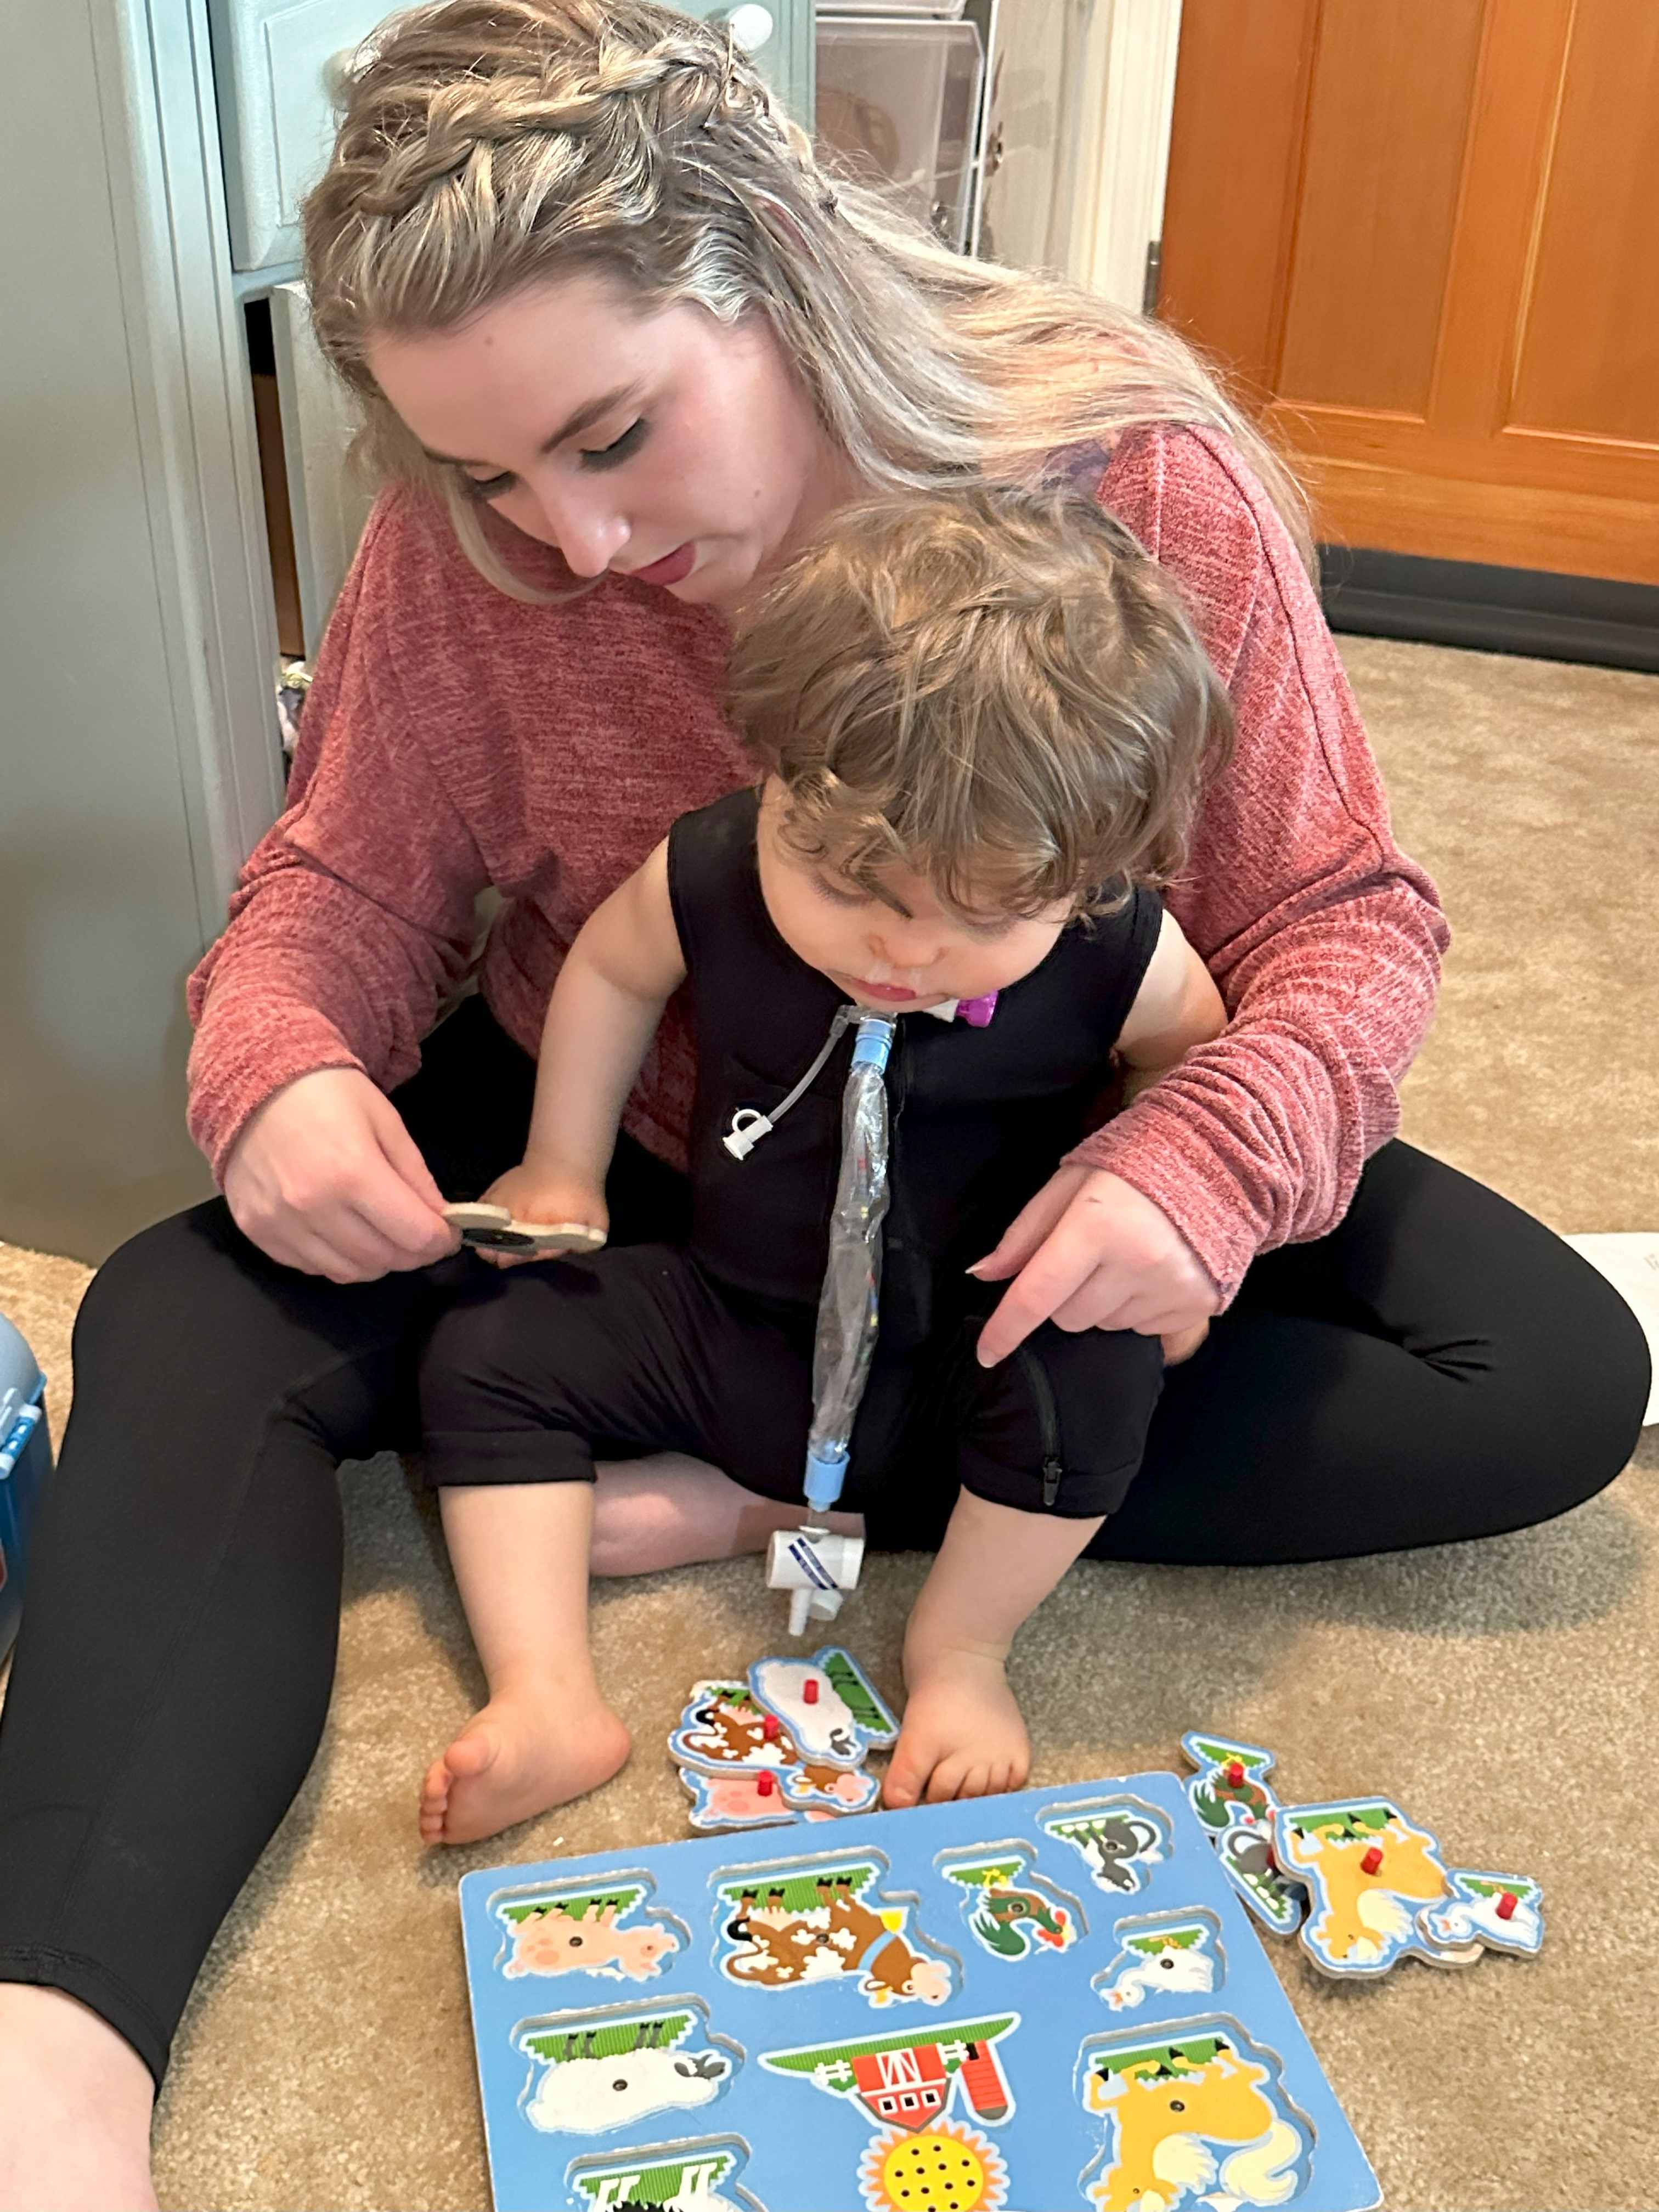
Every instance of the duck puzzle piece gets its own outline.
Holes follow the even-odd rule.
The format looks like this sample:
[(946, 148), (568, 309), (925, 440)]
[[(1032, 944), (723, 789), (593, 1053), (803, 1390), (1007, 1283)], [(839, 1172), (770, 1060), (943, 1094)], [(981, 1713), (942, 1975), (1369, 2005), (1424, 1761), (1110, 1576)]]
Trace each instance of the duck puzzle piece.
[(1378, 1796), (1279, 1808), (1274, 1828), (1279, 1864), (1307, 1883), (1311, 1902), (1299, 1939), (1314, 1964), (1330, 1975), (1370, 1978), (1383, 1974), (1403, 1956), (1413, 1955), (1438, 1966), (1468, 1966), (1479, 1957), (1484, 1944), (1473, 1937), (1447, 1942), (1436, 1939), (1424, 1925), (1429, 1910), (1455, 1898), (1452, 1880), (1432, 1832), (1412, 1822), (1394, 1802)]
[(1182, 1753), (1197, 1770), (1186, 1783), (1188, 1802), (1208, 1833), (1224, 1871), (1247, 1906), (1270, 1931), (1283, 1936), (1294, 1935), (1307, 1911), (1308, 1894), (1304, 1885), (1287, 1876), (1275, 1857), (1273, 1823), (1279, 1801), (1265, 1779), (1275, 1764), (1272, 1753), (1258, 1746), (1193, 1730), (1182, 1737)]
[(1523, 1877), (1479, 1873), (1455, 1868), (1448, 1870), (1453, 1894), (1449, 1902), (1425, 1908), (1418, 1917), (1425, 1935), (1436, 1945), (1455, 1947), (1473, 1941), (1491, 1948), (1518, 1955), (1536, 1955), (1543, 1941), (1541, 1890), (1537, 1883)]
[(1225, 1978), (1216, 1922), (1206, 1911), (1197, 1911), (1149, 1917), (1142, 1922), (1120, 1922), (1114, 1932), (1123, 1940), (1123, 1948), (1093, 1984), (1104, 2002), (1115, 2010), (1135, 2009), (1147, 1998), (1213, 1994)]

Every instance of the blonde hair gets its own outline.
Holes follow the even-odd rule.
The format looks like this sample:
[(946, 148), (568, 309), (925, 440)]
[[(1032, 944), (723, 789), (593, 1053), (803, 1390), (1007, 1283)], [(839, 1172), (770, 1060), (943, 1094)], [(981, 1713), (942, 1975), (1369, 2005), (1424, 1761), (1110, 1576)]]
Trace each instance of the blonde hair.
[(1200, 791), (1225, 756), (1231, 725), (1228, 701), (1170, 580), (1097, 501), (1074, 491), (976, 486), (952, 493), (913, 493), (843, 509), (775, 582), (736, 639), (728, 682), (731, 714), (745, 742), (786, 788), (778, 834), (791, 850), (881, 895), (882, 873), (896, 860), (926, 876), (940, 901), (958, 909), (1032, 914), (1057, 902), (1103, 911), (1134, 881), (1167, 883), (1180, 871)]
[(763, 316), (834, 442), (874, 492), (924, 489), (951, 481), (1036, 477), (1046, 453), (1154, 422), (1208, 426), (1232, 440), (1265, 483), (1307, 558), (1312, 558), (1305, 506), (1287, 469), (1179, 337), (1071, 285), (952, 255), (870, 187), (829, 175), (729, 35), (648, 0), (441, 0), (387, 20), (357, 56), (330, 164), (305, 205), (306, 266), (317, 337), (364, 407), (363, 454), (377, 474), (422, 481), (446, 495), (462, 544), (490, 580), (518, 598), (542, 597), (512, 571), (457, 471), (428, 459), (377, 389), (364, 354), (374, 334), (447, 331), (502, 297), (577, 271), (607, 275), (647, 309), (693, 301), (724, 324)]

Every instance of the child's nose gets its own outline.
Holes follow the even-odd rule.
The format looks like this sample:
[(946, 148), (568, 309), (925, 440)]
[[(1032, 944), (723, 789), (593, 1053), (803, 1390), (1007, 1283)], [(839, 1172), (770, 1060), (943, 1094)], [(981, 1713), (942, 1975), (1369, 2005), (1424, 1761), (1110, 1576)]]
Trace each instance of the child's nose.
[(880, 963), (903, 972), (923, 972), (938, 963), (941, 949), (933, 935), (919, 925), (896, 921), (878, 926), (871, 934), (871, 948)]

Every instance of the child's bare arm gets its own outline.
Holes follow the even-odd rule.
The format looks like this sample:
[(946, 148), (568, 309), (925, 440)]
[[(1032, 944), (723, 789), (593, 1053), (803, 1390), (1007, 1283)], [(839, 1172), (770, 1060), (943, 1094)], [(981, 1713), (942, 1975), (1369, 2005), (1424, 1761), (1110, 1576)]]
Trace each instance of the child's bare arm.
[(1228, 1019), (1221, 997), (1201, 960), (1186, 939), (1173, 915), (1164, 911), (1158, 942), (1133, 1006), (1117, 1041), (1116, 1052), (1131, 1072), (1126, 1087), (1129, 1096), (1136, 1095), (1176, 1065), (1189, 1049), (1221, 1034)]
[(544, 1028), (530, 1134), (523, 1165), (498, 1180), (487, 1195), (526, 1220), (581, 1219), (605, 1226), (604, 1185), (623, 1107), (668, 1000), (687, 972), (669, 898), (666, 842), (592, 915), (573, 945), (555, 985)]
[(904, 1672), (908, 1694), (903, 1727), (883, 1790), (886, 1804), (900, 1806), (1019, 1788), (1029, 1774), (1030, 1741), (1002, 1670), (1015, 1633), (1060, 1579), (1103, 1522), (1019, 1510), (961, 1491), (939, 1550), (910, 1616), (905, 1637)]

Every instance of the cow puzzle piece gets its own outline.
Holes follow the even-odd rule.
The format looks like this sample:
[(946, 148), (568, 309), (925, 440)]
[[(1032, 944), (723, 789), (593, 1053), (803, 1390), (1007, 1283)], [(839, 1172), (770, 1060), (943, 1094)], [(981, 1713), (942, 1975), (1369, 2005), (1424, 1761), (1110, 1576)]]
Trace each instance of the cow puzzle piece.
[(617, 1883), (598, 1890), (589, 1887), (554, 1887), (508, 1894), (496, 1902), (493, 1910), (507, 1935), (509, 1946), (501, 1971), (509, 1978), (526, 1975), (550, 1976), (579, 1972), (638, 1981), (659, 1975), (665, 1958), (680, 1949), (680, 1936), (665, 1918), (653, 1916), (628, 1923), (648, 1891), (647, 1883)]
[(1390, 1800), (1376, 1796), (1279, 1808), (1274, 1822), (1279, 1863), (1308, 1884), (1311, 1905), (1299, 1938), (1313, 1964), (1332, 1976), (1370, 1978), (1383, 1974), (1405, 1955), (1443, 1967), (1472, 1965), (1484, 1948), (1480, 1940), (1439, 1941), (1423, 1924), (1430, 1911), (1456, 1895), (1433, 1832), (1414, 1823)]
[(940, 1861), (940, 1873), (964, 1891), (963, 1904), (969, 1929), (981, 1947), (993, 1955), (1012, 1961), (1039, 1954), (1057, 1955), (1070, 1949), (1081, 1932), (1081, 1918), (1074, 1900), (1066, 1899), (1040, 1876), (1026, 1874), (1026, 1855), (1012, 1848), (994, 1856)]
[(1230, 2017), (1182, 2020), (1152, 2039), (1146, 2029), (1124, 2032), (1085, 2045), (1079, 2071), (1084, 2108), (1108, 2122), (1107, 2148), (1085, 2177), (1085, 2193), (1098, 2212), (1181, 2212), (1181, 2207), (1274, 2206), (1297, 2197), (1310, 2178), (1313, 2128), (1285, 2093), (1277, 2057), (1255, 2045)]
[(848, 1981), (875, 2008), (909, 2001), (940, 2004), (952, 1993), (953, 1978), (949, 1960), (923, 1948), (908, 1930), (908, 1905), (884, 1899), (877, 1885), (885, 1866), (875, 1857), (841, 1858), (774, 1867), (720, 1883), (718, 1893), (732, 1914), (721, 1929), (720, 1972), (741, 1986), (774, 1990), (820, 1989), (828, 1983)]
[(1273, 1755), (1261, 1747), (1193, 1730), (1182, 1737), (1182, 1753), (1197, 1770), (1186, 1783), (1188, 1802), (1206, 1830), (1224, 1871), (1247, 1906), (1271, 1932), (1287, 1936), (1295, 1934), (1307, 1911), (1308, 1896), (1304, 1885), (1286, 1876), (1275, 1858), (1273, 1822), (1279, 1802), (1266, 1779), (1274, 1765)]
[(1115, 1797), (1069, 1806), (1042, 1815), (1040, 1824), (1046, 1832), (1070, 1844), (1085, 1859), (1097, 1887), (1131, 1895), (1145, 1885), (1150, 1869), (1165, 1858), (1170, 1844), (1166, 1824), (1161, 1814), (1136, 1798)]
[(774, 1825), (793, 1819), (813, 1820), (871, 1810), (879, 1796), (879, 1778), (863, 1769), (869, 1751), (887, 1748), (897, 1739), (897, 1723), (855, 1661), (840, 1647), (826, 1647), (809, 1660), (792, 1657), (757, 1661), (744, 1680), (715, 1680), (697, 1682), (668, 1746), (693, 1800), (692, 1825), (702, 1832)]
[(1119, 1921), (1114, 1931), (1124, 1946), (1093, 1984), (1104, 2002), (1115, 2010), (1136, 2009), (1149, 1997), (1158, 2000), (1175, 1996), (1213, 1995), (1225, 1978), (1218, 1925), (1211, 1915), (1201, 1911), (1150, 1916), (1139, 1921)]
[(701, 2006), (632, 2014), (561, 2014), (557, 2022), (532, 2023), (518, 2033), (518, 2049), (544, 2069), (522, 2106), (526, 2119), (541, 2132), (605, 2133), (659, 2112), (693, 2110), (714, 2100), (729, 2083), (735, 2068), (732, 2055), (709, 2045)]

